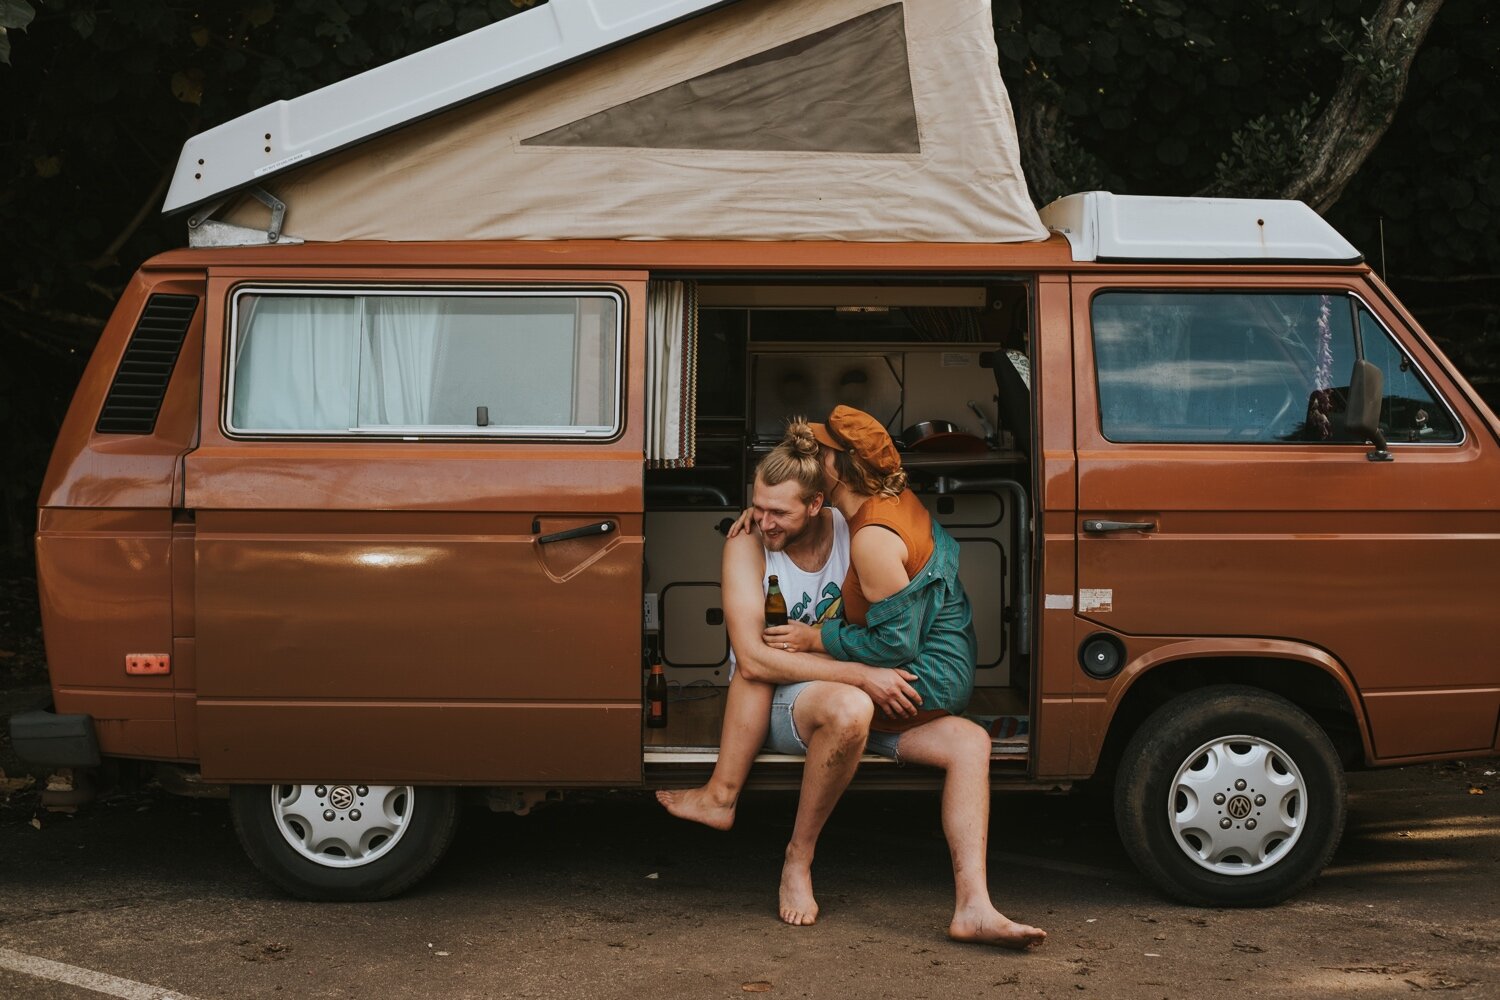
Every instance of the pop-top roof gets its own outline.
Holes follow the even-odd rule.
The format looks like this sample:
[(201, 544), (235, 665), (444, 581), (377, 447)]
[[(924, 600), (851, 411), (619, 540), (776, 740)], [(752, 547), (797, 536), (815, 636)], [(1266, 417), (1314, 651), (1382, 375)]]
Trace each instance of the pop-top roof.
[(1139, 262), (1171, 261), (1192, 262), (1309, 262), (1351, 264), (1362, 261), (1361, 253), (1310, 207), (1301, 202), (1288, 200), (1129, 196), (1097, 191), (1070, 195), (1050, 203), (1040, 213), (1044, 225), (1068, 238), (1074, 261)]
[(164, 208), (169, 211), (228, 200), (219, 217), (228, 224), (266, 229), (264, 208), (243, 195), (256, 189), (285, 204), (284, 233), (305, 240), (460, 241), (538, 239), (686, 239), (989, 243), (1046, 238), (1021, 173), (1013, 114), (1000, 76), (989, 0), (553, 0), (540, 7), (292, 101), (272, 104), (194, 138), (186, 145)]
[(307, 160), (318, 158), (467, 102), (722, 5), (731, 0), (552, 0), (545, 4), (291, 100), (274, 102), (190, 138), (183, 148), (162, 209), (165, 214), (215, 200), (246, 185), (261, 183)]

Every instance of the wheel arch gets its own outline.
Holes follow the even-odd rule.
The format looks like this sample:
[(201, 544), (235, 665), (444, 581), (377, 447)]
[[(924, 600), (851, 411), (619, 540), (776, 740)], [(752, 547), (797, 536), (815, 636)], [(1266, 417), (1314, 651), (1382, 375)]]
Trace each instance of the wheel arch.
[(1138, 726), (1161, 705), (1183, 693), (1208, 687), (1232, 684), (1247, 686), (1282, 696), (1312, 716), (1328, 735), (1346, 768), (1367, 763), (1373, 759), (1373, 748), (1362, 702), (1344, 666), (1326, 651), (1308, 644), (1282, 640), (1252, 640), (1243, 645), (1213, 640), (1190, 640), (1157, 647), (1128, 663), (1107, 698), (1108, 727), (1094, 767), (1096, 776), (1106, 778)]

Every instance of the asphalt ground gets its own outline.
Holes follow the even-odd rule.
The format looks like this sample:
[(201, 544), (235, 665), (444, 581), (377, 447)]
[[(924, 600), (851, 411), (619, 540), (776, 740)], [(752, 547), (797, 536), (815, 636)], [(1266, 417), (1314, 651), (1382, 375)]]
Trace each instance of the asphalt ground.
[(74, 816), (35, 816), (35, 790), (0, 793), (0, 997), (75, 999), (109, 995), (151, 1000), (263, 997), (474, 997), (685, 998), (746, 996), (905, 998), (973, 996), (1156, 998), (1500, 996), (1500, 761), (1486, 760), (1352, 774), (1349, 827), (1324, 877), (1292, 901), (1262, 910), (1197, 910), (1168, 902), (1134, 872), (1102, 807), (1084, 798), (1005, 794), (994, 797), (990, 883), (1000, 909), (1051, 933), (1041, 949), (1021, 955), (946, 940), (952, 882), (934, 794), (852, 794), (833, 815), (813, 871), (823, 916), (814, 928), (787, 928), (775, 918), (777, 877), (796, 802), (790, 794), (749, 796), (734, 830), (723, 834), (673, 820), (642, 794), (565, 803), (520, 818), (469, 807), (453, 850), (429, 878), (400, 899), (376, 904), (313, 904), (287, 899), (256, 872), (237, 846), (224, 801), (179, 799), (152, 788), (107, 798)]

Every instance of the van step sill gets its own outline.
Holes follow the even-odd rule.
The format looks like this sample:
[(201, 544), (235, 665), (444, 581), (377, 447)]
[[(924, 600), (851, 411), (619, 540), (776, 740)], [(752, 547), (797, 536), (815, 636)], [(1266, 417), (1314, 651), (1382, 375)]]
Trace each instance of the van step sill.
[[(718, 758), (718, 749), (714, 747), (690, 746), (657, 746), (643, 749), (643, 763), (648, 764), (687, 764), (691, 765), (714, 764)], [(992, 745), (991, 761), (1026, 759), (1028, 755), (1028, 745), (1025, 741), (1013, 742), (1008, 741), (1004, 743), (997, 742)], [(755, 759), (754, 764), (802, 764), (804, 760), (803, 756), (772, 753), (761, 753)], [(889, 758), (865, 753), (861, 758), (861, 765), (889, 765), (897, 762)]]

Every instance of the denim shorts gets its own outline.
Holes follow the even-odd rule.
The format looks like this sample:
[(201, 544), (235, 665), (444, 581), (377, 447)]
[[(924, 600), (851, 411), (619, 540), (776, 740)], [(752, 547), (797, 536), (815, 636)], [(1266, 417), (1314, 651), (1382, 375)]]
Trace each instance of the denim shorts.
[[(776, 686), (771, 707), (770, 724), (766, 747), (776, 753), (805, 757), (808, 747), (797, 731), (793, 715), (794, 704), (798, 696), (815, 681)], [(899, 746), (900, 733), (872, 732), (867, 741), (866, 752), (900, 761)]]

